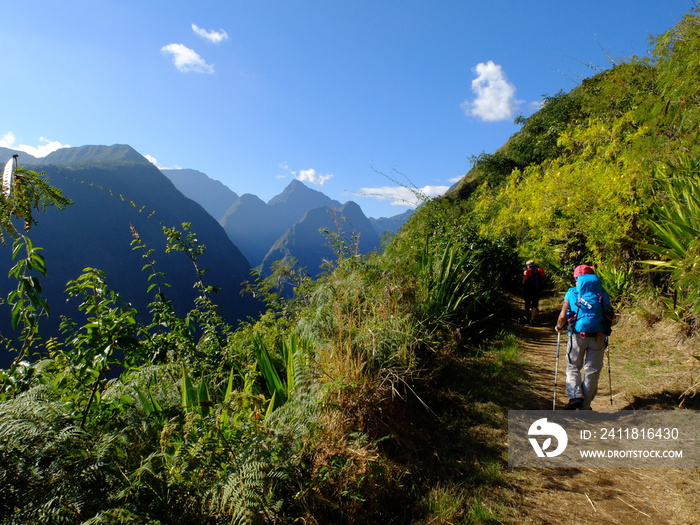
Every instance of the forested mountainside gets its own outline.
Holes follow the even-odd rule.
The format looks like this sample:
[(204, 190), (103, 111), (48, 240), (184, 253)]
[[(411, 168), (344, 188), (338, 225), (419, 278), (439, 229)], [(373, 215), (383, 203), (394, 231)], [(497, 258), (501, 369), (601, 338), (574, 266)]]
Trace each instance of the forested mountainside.
[[(221, 322), (202, 285), (195, 308), (185, 315), (172, 311), (165, 289), (139, 314), (113, 301), (110, 290), (93, 271), (77, 281), (68, 293), (80, 302), (86, 319), (64, 324), (64, 336), (45, 342), (34, 328), (43, 321), (40, 284), (52, 262), (28, 242), (43, 219), (27, 234), (13, 229), (12, 217), (26, 214), (29, 203), (60, 202), (59, 196), (34, 172), (18, 171), (29, 192), (0, 200), (5, 235), (16, 239), (14, 282), (21, 284), (5, 299), (13, 322), (23, 332), (13, 365), (0, 373), (0, 517), (5, 523), (524, 523), (538, 510), (521, 490), (526, 472), (508, 473), (506, 411), (526, 408), (532, 381), (522, 343), (503, 309), (516, 287), (524, 258), (537, 258), (559, 288), (565, 286), (575, 264), (595, 264), (624, 322), (634, 326), (635, 342), (629, 344), (629, 359), (648, 350), (638, 334), (670, 322), (687, 343), (695, 340), (699, 310), (700, 184), (698, 158), (700, 19), (695, 8), (675, 27), (655, 39), (653, 60), (630, 59), (586, 80), (570, 92), (547, 96), (540, 111), (519, 121), (523, 128), (496, 152), (478, 156), (471, 171), (450, 195), (424, 204), (382, 252), (358, 257), (350, 239), (337, 239), (334, 264), (314, 280), (293, 269), (272, 279), (249, 283), (248, 292), (265, 301), (266, 313), (235, 329)], [(674, 357), (664, 365), (682, 389), (664, 397), (665, 406), (680, 410), (699, 390), (688, 378), (694, 358), (675, 343), (663, 349)], [(201, 252), (193, 239), (171, 237), (171, 247), (195, 258)], [(297, 291), (291, 300), (277, 294), (282, 281)], [(697, 469), (688, 469), (686, 484), (697, 483)], [(31, 359), (48, 348), (47, 358)]]
[(260, 265), (261, 275), (269, 275), (273, 273), (273, 265), (278, 261), (287, 261), (292, 260), (314, 278), (323, 271), (324, 261), (332, 261), (335, 257), (334, 250), (339, 249), (338, 242), (347, 245), (358, 255), (382, 249), (380, 238), (369, 221), (356, 203), (350, 201), (338, 208), (322, 207), (311, 209), (283, 233), (271, 247)]
[[(53, 314), (42, 323), (42, 333), (47, 336), (58, 335), (61, 316), (76, 317), (78, 301), (65, 301), (66, 283), (79, 277), (85, 268), (95, 268), (107, 273), (107, 283), (120, 293), (125, 303), (143, 311), (154, 297), (146, 292), (149, 285), (149, 273), (141, 270), (145, 262), (142, 250), (134, 250), (136, 235), (157, 262), (163, 285), (168, 284), (168, 297), (178, 312), (183, 314), (189, 310), (198, 294), (192, 287), (195, 271), (187, 257), (176, 253), (167, 253), (167, 240), (162, 227), (182, 229), (182, 224), (187, 222), (207, 249), (200, 257), (199, 265), (208, 272), (204, 280), (221, 288), (214, 300), (220, 305), (220, 314), (233, 324), (258, 313), (259, 305), (251, 297), (241, 297), (241, 283), (250, 279), (250, 266), (237, 248), (232, 244), (216, 221), (197, 204), (183, 196), (157, 168), (129, 146), (91, 146), (61, 149), (42, 159), (27, 158), (24, 167), (44, 171), (47, 178), (74, 203), (63, 210), (50, 208), (44, 213), (33, 212), (37, 223), (28, 234), (47, 260), (47, 275), (41, 279), (42, 294)], [(14, 335), (9, 314), (4, 310), (0, 320), (0, 330), (4, 336)], [(5, 296), (18, 285), (4, 273), (0, 282), (1, 295)], [(2, 260), (7, 269), (12, 265), (12, 246), (9, 241), (2, 249)], [(0, 357), (0, 364), (7, 365), (13, 358), (3, 351)]]
[(694, 124), (699, 111), (697, 89), (700, 78), (696, 64), (700, 45), (697, 17), (689, 16), (674, 29), (656, 39), (653, 62), (633, 59), (588, 79), (570, 93), (559, 93), (545, 98), (543, 108), (531, 117), (521, 120), (524, 127), (497, 152), (477, 157), (473, 169), (451, 195), (455, 200), (463, 203), (483, 236), (503, 240), (516, 249), (521, 257), (536, 258), (566, 280), (573, 265), (583, 262), (594, 263), (617, 299), (631, 303), (641, 296), (675, 297), (675, 315), (693, 327), (698, 313), (695, 259), (697, 236), (697, 180), (698, 127)]

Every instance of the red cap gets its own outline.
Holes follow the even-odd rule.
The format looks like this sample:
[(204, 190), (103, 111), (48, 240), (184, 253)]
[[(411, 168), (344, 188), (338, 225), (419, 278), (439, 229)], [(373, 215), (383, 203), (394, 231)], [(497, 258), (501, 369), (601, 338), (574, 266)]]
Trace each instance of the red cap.
[(587, 274), (594, 274), (595, 267), (594, 267), (587, 265), (580, 265), (575, 268), (575, 269), (573, 273), (574, 279), (577, 279), (580, 275)]

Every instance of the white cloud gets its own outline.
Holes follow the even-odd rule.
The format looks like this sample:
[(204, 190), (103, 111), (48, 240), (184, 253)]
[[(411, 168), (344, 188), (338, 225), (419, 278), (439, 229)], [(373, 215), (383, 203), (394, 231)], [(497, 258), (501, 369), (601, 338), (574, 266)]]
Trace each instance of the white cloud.
[(15, 145), (16, 138), (13, 132), (6, 132), (0, 139), (0, 147), (3, 147), (24, 152), (38, 158), (44, 157), (52, 152), (65, 147), (70, 147), (70, 145), (65, 145), (57, 141), (51, 141), (43, 137), (39, 137), (39, 141), (43, 143), (37, 146), (31, 146), (23, 144)]
[(143, 155), (147, 160), (157, 167), (161, 167), (158, 162), (156, 158), (150, 155), (146, 154), (147, 155)]
[(183, 72), (214, 73), (214, 66), (209, 64), (199, 55), (193, 50), (181, 44), (172, 43), (160, 48), (164, 54), (171, 54), (173, 57), (173, 62), (179, 71)]
[(360, 196), (382, 200), (389, 200), (391, 205), (404, 206), (414, 208), (421, 204), (427, 198), (432, 198), (437, 197), (445, 193), (449, 188), (449, 186), (433, 186), (429, 185), (416, 189), (403, 186), (391, 186), (367, 188), (361, 188), (358, 193)]
[(305, 170), (301, 170), (298, 175), (297, 179), (304, 182), (308, 182), (320, 186), (324, 186), (325, 182), (332, 178), (334, 174), (323, 174), (317, 173), (315, 169), (309, 169)]
[(500, 121), (512, 118), (518, 106), (518, 102), (515, 98), (516, 89), (507, 79), (501, 67), (492, 61), (484, 63), (479, 63), (474, 70), (477, 76), (472, 82), (472, 91), (477, 95), (473, 101), (466, 100), (461, 106), (467, 115), (476, 117), (485, 121)]
[[(313, 169), (302, 170), (298, 172), (290, 168), (287, 163), (280, 163), (279, 167), (285, 171), (294, 178), (303, 182), (308, 182), (320, 186), (322, 186), (335, 175), (332, 174), (322, 174)], [(276, 178), (285, 178), (287, 175), (281, 175)]]
[(15, 135), (11, 132), (7, 132), (1, 137), (0, 138), (0, 147), (11, 148), (13, 148), (14, 143), (16, 139)]
[(151, 155), (145, 154), (147, 155), (143, 155), (147, 160), (159, 169), (162, 170), (178, 170), (183, 169), (183, 168), (177, 165), (171, 167), (167, 166), (164, 166), (159, 163), (156, 158)]
[(222, 29), (218, 31), (212, 30), (206, 30), (200, 27), (195, 24), (192, 24), (192, 29), (194, 33), (208, 41), (214, 43), (221, 43), (229, 38), (227, 32)]

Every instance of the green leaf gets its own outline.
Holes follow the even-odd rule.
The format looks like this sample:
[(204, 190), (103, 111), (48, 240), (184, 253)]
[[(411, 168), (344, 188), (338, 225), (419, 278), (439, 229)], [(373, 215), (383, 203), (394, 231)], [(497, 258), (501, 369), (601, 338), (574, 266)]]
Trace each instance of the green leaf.
[(134, 388), (140, 401), (145, 410), (148, 415), (158, 414), (162, 414), (162, 408), (158, 403), (152, 396), (150, 390), (147, 391), (147, 395), (144, 395), (142, 391), (137, 387)]
[(209, 415), (209, 408), (212, 404), (211, 401), (208, 387), (205, 380), (201, 380), (198, 394), (197, 403), (200, 415), (200, 416), (205, 417)]
[(183, 366), (182, 389), (182, 407), (184, 411), (189, 412), (197, 409), (198, 404), (197, 393), (188, 374), (186, 369)]
[(265, 344), (261, 336), (257, 335), (254, 338), (254, 346), (257, 357), (257, 363), (265, 381), (270, 395), (276, 395), (276, 406), (281, 406), (286, 402), (287, 396), (287, 389), (282, 381), (278, 372), (275, 367)]
[(11, 322), (12, 328), (16, 330), (20, 324), (22, 311), (22, 306), (23, 306), (21, 302), (18, 302), (13, 305), (11, 312)]

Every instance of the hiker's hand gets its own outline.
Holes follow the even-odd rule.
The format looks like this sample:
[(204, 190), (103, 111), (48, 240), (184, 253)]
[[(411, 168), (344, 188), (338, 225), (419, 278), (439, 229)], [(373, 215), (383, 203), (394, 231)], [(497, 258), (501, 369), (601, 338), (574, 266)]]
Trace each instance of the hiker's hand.
[(561, 328), (557, 325), (559, 324), (555, 325), (555, 330), (556, 332), (560, 332), (562, 328)]

